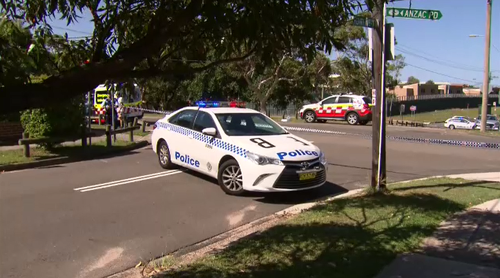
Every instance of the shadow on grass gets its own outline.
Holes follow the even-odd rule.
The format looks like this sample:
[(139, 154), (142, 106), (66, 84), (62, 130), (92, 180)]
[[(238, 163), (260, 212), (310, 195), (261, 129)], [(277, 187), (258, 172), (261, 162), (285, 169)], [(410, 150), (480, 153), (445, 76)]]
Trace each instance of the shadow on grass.
[(398, 254), (414, 250), (423, 238), (431, 235), (440, 222), (455, 212), (463, 210), (466, 205), (432, 195), (416, 193), (409, 195), (400, 194), (377, 195), (344, 199), (318, 206), (256, 236), (240, 240), (220, 253), (209, 256), (194, 264), (170, 271), (153, 277), (159, 278), (174, 277), (288, 277), (373, 277)]
[(108, 158), (125, 156), (137, 153), (136, 151), (131, 150), (131, 145), (122, 146), (120, 145), (116, 145), (109, 148), (103, 145), (93, 145), (84, 148), (80, 146), (61, 146), (50, 150), (51, 153), (55, 154), (60, 157), (65, 156), (73, 158), (90, 159), (97, 157), (100, 159), (104, 158)]

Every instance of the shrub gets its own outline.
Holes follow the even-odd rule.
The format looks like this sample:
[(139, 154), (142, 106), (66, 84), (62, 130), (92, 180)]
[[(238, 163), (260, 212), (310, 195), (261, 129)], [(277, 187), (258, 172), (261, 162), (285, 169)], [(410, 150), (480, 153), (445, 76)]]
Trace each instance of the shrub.
[[(30, 138), (51, 137), (73, 138), (81, 134), (84, 121), (84, 107), (82, 98), (77, 98), (68, 102), (57, 104), (59, 105), (40, 109), (32, 109), (21, 112), (21, 123), (24, 129), (24, 131), (28, 133)], [(53, 144), (39, 144), (43, 147), (53, 147)]]

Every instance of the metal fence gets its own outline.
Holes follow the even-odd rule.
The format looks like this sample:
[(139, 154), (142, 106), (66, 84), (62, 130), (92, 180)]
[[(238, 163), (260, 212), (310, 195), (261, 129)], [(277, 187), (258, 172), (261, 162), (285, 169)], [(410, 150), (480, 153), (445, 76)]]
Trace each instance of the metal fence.
[[(297, 107), (293, 105), (289, 105), (286, 109), (276, 108), (275, 106), (271, 105), (267, 105), (266, 107), (267, 115), (271, 117), (283, 117), (287, 118), (288, 117), (294, 118), (298, 118), (298, 113), (301, 107)], [(253, 103), (247, 103), (246, 107), (252, 109), (257, 110), (261, 110), (259, 106)]]
[[(404, 101), (423, 100), (444, 99), (453, 98), (481, 98), (483, 94), (472, 94), (468, 95), (464, 94), (437, 94), (435, 95), (426, 95), (408, 96), (404, 96), (396, 97), (397, 101)], [(498, 98), (498, 94), (491, 94), (490, 93), (489, 98)]]

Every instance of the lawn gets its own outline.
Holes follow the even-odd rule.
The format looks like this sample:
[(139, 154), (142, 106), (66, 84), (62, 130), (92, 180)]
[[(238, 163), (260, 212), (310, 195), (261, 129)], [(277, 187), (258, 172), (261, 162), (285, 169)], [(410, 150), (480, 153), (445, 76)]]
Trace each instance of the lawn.
[[(449, 118), (456, 116), (460, 116), (469, 117), (473, 119), (478, 117), (478, 108), (473, 108), (469, 109), (455, 109), (441, 110), (433, 112), (416, 113), (415, 117), (408, 115), (404, 115), (404, 120), (412, 121), (436, 123), (437, 122), (443, 122)], [(395, 115), (392, 117), (395, 119), (401, 119), (401, 116)], [(499, 111), (497, 110), (497, 116)]]
[(116, 140), (111, 148), (106, 148), (105, 141), (101, 141), (93, 142), (92, 145), (86, 148), (82, 148), (81, 145), (68, 145), (55, 147), (53, 150), (49, 151), (39, 147), (30, 147), (30, 157), (24, 157), (22, 149), (0, 151), (0, 166), (2, 165), (17, 164), (53, 158), (70, 156), (68, 157), (92, 157), (121, 149), (136, 143), (125, 141)]
[(391, 192), (383, 195), (368, 195), (336, 200), (320, 205), (289, 219), (278, 225), (256, 236), (241, 240), (224, 251), (210, 255), (190, 265), (177, 267), (154, 277), (267, 277), (271, 278), (310, 277), (330, 277), (371, 278), (375, 276), (400, 253), (415, 251), (423, 239), (431, 235), (441, 222), (455, 213), (477, 204), (500, 197), (500, 184), (441, 178), (394, 185), (390, 186)]

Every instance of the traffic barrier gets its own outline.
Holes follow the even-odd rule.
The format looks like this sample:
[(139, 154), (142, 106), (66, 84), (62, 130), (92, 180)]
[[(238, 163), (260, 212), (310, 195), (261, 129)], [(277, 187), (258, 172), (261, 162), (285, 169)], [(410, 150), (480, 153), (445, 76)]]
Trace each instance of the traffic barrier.
[(113, 134), (127, 133), (128, 131), (129, 135), (129, 140), (130, 142), (134, 142), (134, 131), (139, 129), (139, 127), (137, 123), (137, 118), (134, 118), (134, 122), (133, 123), (129, 123), (128, 127), (121, 128), (114, 130), (111, 129), (111, 125), (106, 125), (105, 131), (106, 139), (106, 147), (110, 147), (112, 146), (112, 142), (111, 137)]
[(87, 147), (87, 138), (96, 137), (96, 134), (92, 132), (86, 132), (82, 135), (77, 137), (64, 137), (66, 138), (58, 137), (47, 137), (29, 138), (29, 134), (25, 131), (22, 135), (22, 139), (19, 139), (18, 142), (19, 145), (23, 146), (23, 152), (25, 157), (30, 157), (30, 144), (34, 144), (49, 143), (58, 144), (64, 142), (71, 141), (75, 141), (81, 139), (82, 141), (82, 147)]
[[(475, 141), (452, 140), (442, 139), (419, 138), (396, 136), (387, 136), (386, 138), (389, 140), (421, 143), (442, 145), (446, 145), (467, 147), (489, 149), (500, 149), (500, 143), (475, 142)], [(340, 135), (351, 135), (368, 138), (372, 138), (372, 134), (365, 134), (353, 133), (339, 132), (328, 130), (324, 130), (308, 128), (293, 127), (287, 126), (282, 126), (286, 129), (290, 131), (308, 132), (315, 133), (331, 134)]]

